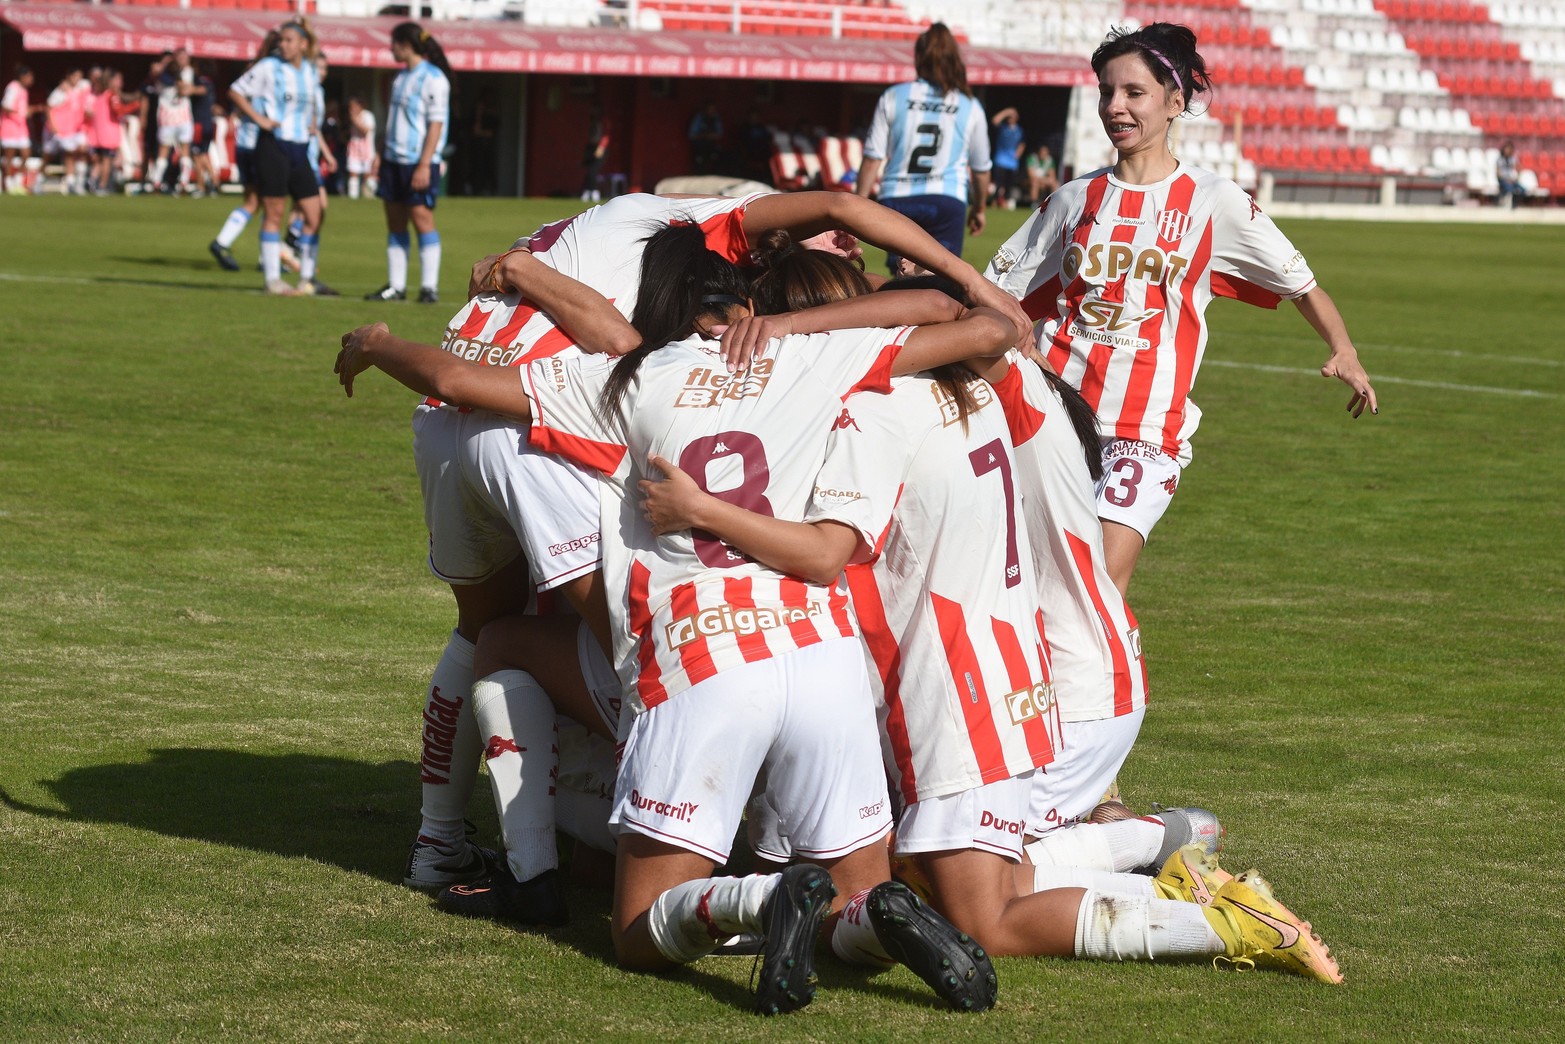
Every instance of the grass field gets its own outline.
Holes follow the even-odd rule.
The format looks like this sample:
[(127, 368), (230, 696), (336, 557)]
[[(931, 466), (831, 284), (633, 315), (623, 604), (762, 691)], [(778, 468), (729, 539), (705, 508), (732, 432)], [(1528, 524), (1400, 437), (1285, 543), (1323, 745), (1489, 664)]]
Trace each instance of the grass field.
[[(1564, 920), (1559, 903), (1565, 629), (1565, 357), (1560, 228), (1287, 223), (1348, 319), (1382, 399), (1379, 418), (1347, 419), (1347, 390), (1312, 373), (1324, 354), (1301, 318), (1220, 302), (1197, 398), (1206, 413), (1183, 490), (1144, 556), (1134, 589), (1155, 701), (1121, 783), (1130, 802), (1209, 805), (1230, 827), (1225, 866), (1258, 865), (1335, 948), (1348, 982), (1336, 989), (1274, 974), (1222, 975), (1206, 967), (1002, 960), (999, 1008), (978, 1018), (950, 1016), (903, 970), (872, 977), (828, 963), (812, 1009), (763, 1024), (746, 1012), (750, 960), (710, 958), (671, 978), (625, 976), (611, 964), (604, 892), (575, 892), (573, 927), (548, 937), (445, 917), (396, 883), (418, 811), (416, 720), (423, 685), (454, 618), (448, 593), (423, 568), (424, 534), (406, 424), (413, 397), (372, 375), (345, 401), (330, 371), (341, 332), (382, 316), (403, 334), (432, 338), (455, 308), (359, 302), (384, 280), (378, 206), (338, 202), (325, 231), (322, 277), (349, 295), (337, 301), (264, 298), (257, 272), (221, 273), (204, 250), (229, 201), (0, 198), (0, 357), (13, 392), (0, 423), (0, 1035), (11, 1040), (188, 1038), (857, 1039), (1329, 1039), (1560, 1038)], [(551, 200), (442, 202), (449, 301), (473, 258), (573, 206)], [(1021, 216), (999, 215), (968, 255), (980, 264)], [(474, 818), (493, 832), (484, 790)], [(237, 253), (254, 257), (253, 228)]]

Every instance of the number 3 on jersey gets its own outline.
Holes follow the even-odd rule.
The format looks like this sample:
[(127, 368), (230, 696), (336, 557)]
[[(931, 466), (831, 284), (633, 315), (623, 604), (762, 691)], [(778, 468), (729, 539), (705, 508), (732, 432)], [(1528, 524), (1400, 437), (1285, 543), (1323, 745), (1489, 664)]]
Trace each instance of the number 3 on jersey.
[[(761, 440), (749, 432), (728, 431), (694, 440), (681, 453), (678, 465), (703, 491), (720, 500), (768, 517), (774, 517), (774, 510), (764, 494), (770, 478), (769, 464)], [(705, 530), (692, 530), (695, 553), (702, 564), (712, 568), (729, 568), (750, 560), (743, 553), (719, 540)]]

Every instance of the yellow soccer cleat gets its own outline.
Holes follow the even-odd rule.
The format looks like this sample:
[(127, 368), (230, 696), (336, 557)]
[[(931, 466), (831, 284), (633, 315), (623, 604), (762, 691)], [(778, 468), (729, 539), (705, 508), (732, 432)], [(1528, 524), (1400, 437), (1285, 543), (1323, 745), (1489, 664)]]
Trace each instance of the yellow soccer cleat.
[(1221, 887), (1235, 878), (1219, 866), (1216, 856), (1207, 852), (1201, 844), (1189, 844), (1173, 853), (1153, 880), (1153, 887), (1161, 898), (1194, 903), (1204, 907), (1210, 907)]
[(1341, 983), (1343, 978), (1326, 945), (1313, 931), (1309, 922), (1301, 920), (1273, 897), (1270, 886), (1253, 868), (1222, 884), (1211, 905), (1205, 908), (1206, 917), (1227, 948), (1226, 956), (1216, 958), (1238, 968), (1269, 966), (1329, 983)]

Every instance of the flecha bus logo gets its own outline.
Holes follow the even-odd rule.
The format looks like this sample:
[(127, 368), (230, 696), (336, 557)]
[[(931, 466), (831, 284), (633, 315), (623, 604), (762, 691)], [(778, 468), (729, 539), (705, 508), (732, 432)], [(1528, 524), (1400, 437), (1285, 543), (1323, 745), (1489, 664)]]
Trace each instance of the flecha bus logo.
[(709, 408), (723, 403), (759, 396), (764, 392), (774, 369), (774, 362), (768, 358), (753, 362), (748, 372), (732, 374), (710, 367), (697, 367), (692, 369), (674, 403), (675, 407), (692, 408)]

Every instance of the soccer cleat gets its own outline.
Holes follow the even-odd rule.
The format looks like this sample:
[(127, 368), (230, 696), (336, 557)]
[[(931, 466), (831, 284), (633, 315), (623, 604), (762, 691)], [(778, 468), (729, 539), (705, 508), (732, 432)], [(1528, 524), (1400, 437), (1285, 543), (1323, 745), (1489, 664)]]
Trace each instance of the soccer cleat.
[(517, 882), (507, 866), (495, 867), (487, 876), (471, 883), (453, 885), (440, 892), (436, 899), (437, 905), (446, 912), (457, 915), (512, 923), (527, 926), (560, 927), (570, 922), (557, 870), (550, 869), (524, 882)]
[(1334, 984), (1343, 982), (1343, 978), (1325, 943), (1313, 931), (1310, 923), (1299, 918), (1274, 898), (1270, 886), (1253, 868), (1224, 883), (1206, 912), (1207, 920), (1225, 944), (1227, 955), (1215, 959), (1240, 969), (1264, 965)]
[(319, 280), (303, 280), (299, 285), (297, 293), (304, 296), (339, 297), (339, 292)]
[(215, 239), (209, 245), (209, 250), (221, 268), (227, 271), (239, 271), (241, 266), (238, 261), (234, 258), (230, 249), (224, 246)]
[(912, 889), (896, 881), (887, 881), (872, 889), (865, 905), (877, 938), (887, 953), (914, 972), (956, 1011), (985, 1011), (994, 1006), (997, 995), (997, 975), (984, 948), (919, 899)]
[(1202, 846), (1193, 844), (1183, 847), (1170, 856), (1152, 882), (1155, 890), (1161, 898), (1194, 903), (1204, 907), (1211, 905), (1217, 893), (1223, 885), (1232, 880), (1233, 876), (1219, 866), (1215, 855), (1206, 852)]
[(422, 287), (418, 297), (418, 303), (425, 304), (439, 303), (439, 295), (436, 289), (428, 287)]
[(761, 961), (760, 980), (756, 990), (755, 1011), (763, 1015), (774, 1015), (803, 1008), (812, 1001), (816, 987), (814, 957), (817, 938), (822, 924), (829, 912), (836, 890), (829, 873), (821, 867), (810, 864), (800, 864), (787, 868), (762, 910), (766, 942)]
[(387, 284), (379, 290), (366, 294), (364, 299), (368, 301), (402, 301), (406, 299), (405, 291), (396, 289)]
[(295, 288), (281, 279), (267, 281), (265, 285), (265, 290), (269, 295), (288, 297), (293, 296), (297, 296), (298, 292)]
[(1154, 804), (1154, 814), (1165, 825), (1165, 835), (1162, 847), (1147, 872), (1156, 873), (1176, 851), (1190, 844), (1200, 845), (1207, 854), (1216, 855), (1221, 849), (1221, 842), (1226, 832), (1214, 813), (1199, 807), (1165, 808)]
[(433, 894), (452, 885), (468, 883), (484, 876), (493, 868), (504, 863), (496, 852), (463, 840), (456, 846), (447, 847), (426, 841), (421, 838), (410, 847), (403, 882), (403, 886)]

